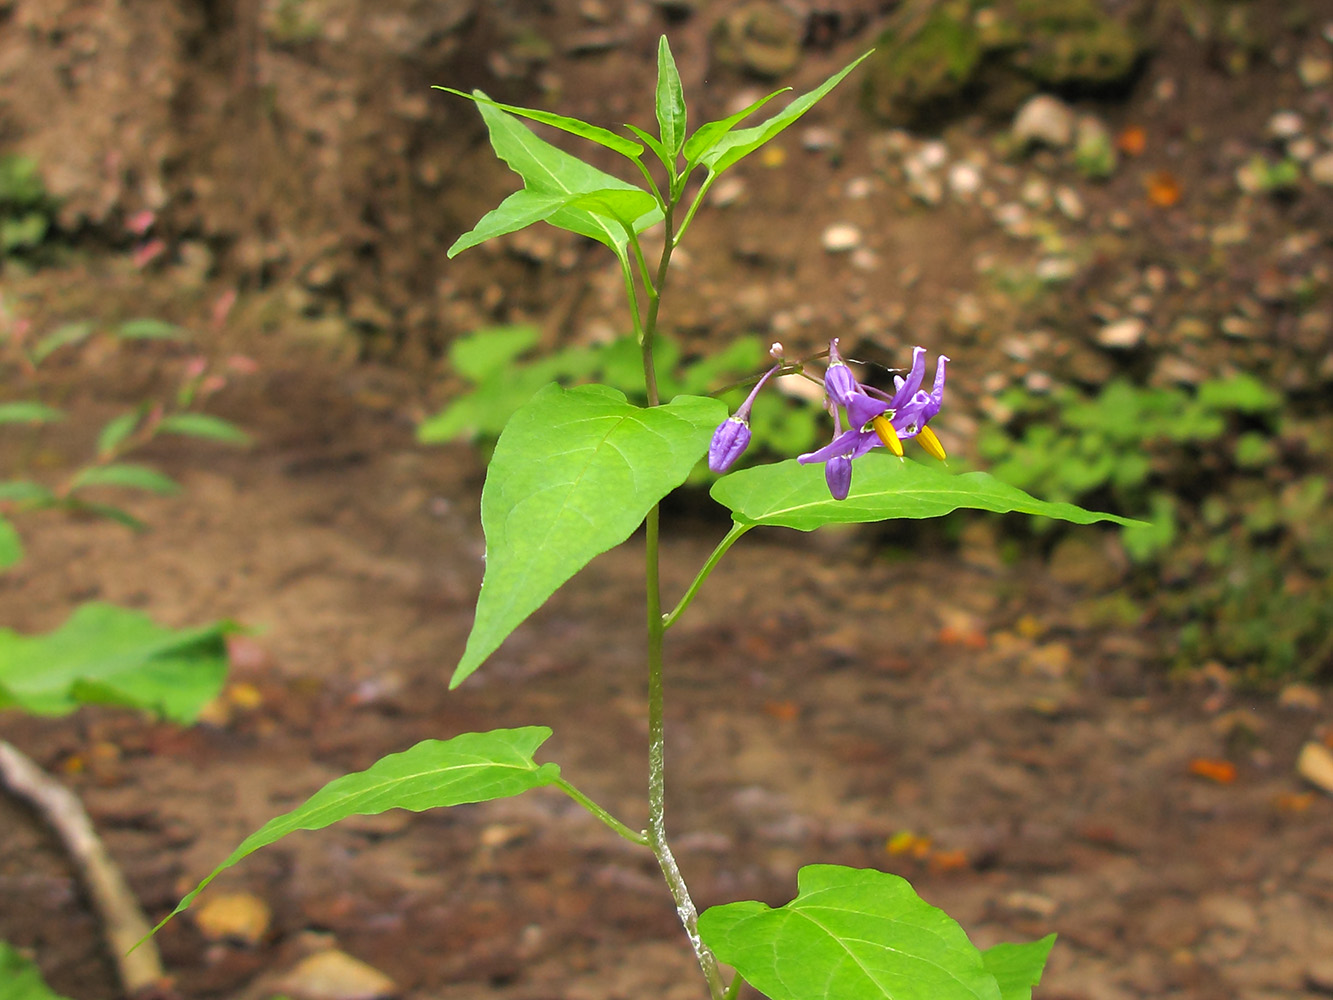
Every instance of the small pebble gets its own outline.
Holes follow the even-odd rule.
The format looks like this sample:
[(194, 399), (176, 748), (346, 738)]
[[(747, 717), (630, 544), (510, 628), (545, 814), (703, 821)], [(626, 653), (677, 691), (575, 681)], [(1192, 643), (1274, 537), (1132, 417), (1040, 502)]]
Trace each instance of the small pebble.
[(374, 1000), (397, 995), (398, 989), (392, 980), (375, 968), (343, 952), (336, 950), (324, 950), (309, 956), (283, 977), (278, 987), (298, 1000)]
[(948, 181), (951, 191), (957, 196), (964, 198), (972, 196), (980, 189), (982, 181), (980, 171), (970, 163), (960, 162), (952, 165), (948, 172)]
[(822, 243), (826, 251), (833, 253), (847, 252), (855, 249), (862, 244), (862, 234), (859, 228), (849, 223), (837, 223), (825, 228), (822, 237)]
[(1319, 742), (1311, 740), (1303, 746), (1298, 757), (1296, 767), (1297, 773), (1304, 779), (1327, 793), (1333, 795), (1333, 752)]
[(1300, 114), (1291, 110), (1284, 110), (1276, 113), (1270, 118), (1267, 124), (1267, 131), (1276, 138), (1284, 140), (1292, 139), (1302, 133), (1304, 125)]
[(1015, 116), (1011, 130), (1012, 138), (1021, 145), (1040, 144), (1056, 148), (1068, 147), (1074, 138), (1075, 114), (1068, 104), (1052, 95), (1038, 94), (1024, 103)]
[(1105, 347), (1115, 349), (1131, 349), (1137, 347), (1143, 340), (1147, 330), (1146, 324), (1140, 317), (1132, 316), (1111, 323), (1103, 327), (1096, 335), (1097, 342)]
[(853, 178), (848, 181), (844, 190), (846, 197), (852, 200), (864, 200), (872, 195), (874, 188), (874, 180), (869, 177), (862, 176)]
[(1306, 55), (1299, 60), (1297, 66), (1297, 74), (1303, 85), (1311, 89), (1324, 85), (1333, 77), (1333, 62), (1320, 56)]
[(1319, 155), (1310, 161), (1308, 167), (1308, 172), (1311, 180), (1323, 186), (1333, 186), (1333, 150)]
[(1073, 221), (1080, 221), (1085, 216), (1085, 208), (1081, 197), (1072, 187), (1062, 186), (1055, 190), (1055, 204), (1064, 216)]

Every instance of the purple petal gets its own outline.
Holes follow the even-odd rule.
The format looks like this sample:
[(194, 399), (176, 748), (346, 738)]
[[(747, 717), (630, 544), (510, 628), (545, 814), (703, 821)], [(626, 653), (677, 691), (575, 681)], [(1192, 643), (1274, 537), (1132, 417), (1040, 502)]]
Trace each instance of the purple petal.
[(854, 397), (847, 405), (847, 413), (849, 422), (854, 429), (859, 430), (863, 428), (876, 417), (886, 412), (891, 408), (889, 403), (861, 393)]
[(719, 425), (710, 441), (708, 465), (711, 470), (718, 473), (726, 471), (740, 456), (746, 449), (751, 439), (751, 431), (746, 420), (733, 415)]
[(852, 473), (852, 461), (850, 457), (844, 456), (835, 456), (826, 463), (825, 476), (829, 491), (835, 500), (844, 500), (849, 493)]
[(837, 405), (848, 406), (851, 400), (861, 393), (861, 387), (846, 364), (840, 362), (830, 365), (825, 374), (824, 381), (825, 392)]
[(798, 456), (798, 462), (802, 464), (808, 464), (828, 461), (833, 458), (841, 456), (850, 456), (856, 449), (863, 434), (858, 429), (851, 429), (838, 435), (826, 446), (814, 452)]
[(905, 380), (899, 385), (891, 403), (891, 408), (897, 409), (911, 399), (920, 387), (924, 377), (925, 365), (925, 351), (923, 347), (918, 346), (913, 348), (913, 359), (911, 369)]

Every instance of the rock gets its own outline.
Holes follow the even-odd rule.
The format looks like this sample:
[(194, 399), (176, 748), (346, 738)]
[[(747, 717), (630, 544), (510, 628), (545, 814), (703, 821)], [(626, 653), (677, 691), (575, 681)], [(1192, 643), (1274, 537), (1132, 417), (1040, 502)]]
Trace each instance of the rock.
[(341, 951), (331, 949), (318, 952), (304, 959), (278, 982), (280, 990), (299, 1000), (372, 1000), (395, 996), (398, 990), (394, 982), (377, 969)]
[(1322, 706), (1322, 699), (1319, 691), (1310, 685), (1294, 683), (1283, 687), (1278, 696), (1277, 701), (1278, 705), (1283, 708), (1301, 711), (1318, 712)]
[(194, 922), (204, 938), (211, 941), (234, 941), (253, 946), (258, 944), (267, 933), (271, 923), (271, 910), (266, 902), (249, 893), (228, 893), (210, 897), (192, 912)]
[(935, 3), (915, 24), (892, 27), (877, 39), (875, 51), (865, 67), (864, 93), (869, 110), (884, 121), (902, 125), (911, 125), (930, 117), (938, 122), (940, 110), (958, 105), (982, 58), (982, 42), (973, 18)]
[(1108, 348), (1126, 350), (1138, 347), (1142, 342), (1147, 331), (1146, 323), (1139, 317), (1131, 316), (1108, 324), (1098, 331), (1096, 338), (1099, 344)]
[(1015, 202), (1006, 202), (996, 207), (993, 213), (993, 218), (1007, 234), (1016, 238), (1026, 238), (1032, 234), (1032, 223), (1027, 210), (1022, 204)]
[(1055, 192), (1055, 203), (1060, 212), (1072, 221), (1078, 221), (1082, 219), (1086, 212), (1083, 200), (1076, 190), (1068, 186), (1059, 186)]
[(833, 253), (840, 253), (852, 251), (862, 244), (862, 234), (860, 229), (851, 223), (836, 223), (826, 228), (822, 234), (821, 241), (826, 251)]
[(1321, 743), (1314, 741), (1309, 741), (1302, 747), (1296, 763), (1297, 773), (1304, 779), (1333, 796), (1333, 753)]
[(1016, 114), (1011, 129), (1011, 135), (1015, 142), (1022, 146), (1040, 144), (1059, 149), (1067, 147), (1073, 142), (1075, 117), (1073, 110), (1064, 102), (1050, 94), (1038, 94), (1027, 101)]
[(1308, 173), (1311, 180), (1323, 186), (1333, 186), (1333, 150), (1314, 157), (1308, 164)]
[(1267, 123), (1267, 132), (1275, 138), (1282, 140), (1289, 140), (1301, 134), (1304, 128), (1303, 119), (1298, 112), (1291, 110), (1281, 110), (1271, 116)]
[(723, 65), (766, 79), (773, 79), (791, 71), (799, 63), (804, 26), (798, 18), (782, 4), (765, 0), (751, 0), (727, 12), (715, 25), (711, 35), (713, 56)]
[(1311, 89), (1322, 86), (1333, 79), (1333, 63), (1323, 56), (1305, 55), (1297, 63), (1297, 74), (1303, 85)]
[(710, 192), (709, 197), (709, 203), (716, 207), (725, 207), (735, 203), (743, 197), (746, 191), (746, 184), (743, 177), (735, 174), (729, 174), (720, 179)]
[(1037, 893), (1023, 890), (1014, 890), (1006, 895), (1003, 902), (1006, 909), (1016, 913), (1041, 918), (1048, 918), (1055, 914), (1058, 909), (1059, 905), (1053, 898)]
[(952, 193), (959, 198), (969, 198), (976, 194), (981, 186), (982, 180), (980, 171), (972, 164), (964, 162), (958, 162), (950, 166), (947, 174), (949, 187)]
[(1065, 256), (1043, 258), (1038, 262), (1034, 270), (1036, 277), (1044, 283), (1051, 284), (1063, 283), (1072, 279), (1078, 272), (1078, 264), (1073, 258)]

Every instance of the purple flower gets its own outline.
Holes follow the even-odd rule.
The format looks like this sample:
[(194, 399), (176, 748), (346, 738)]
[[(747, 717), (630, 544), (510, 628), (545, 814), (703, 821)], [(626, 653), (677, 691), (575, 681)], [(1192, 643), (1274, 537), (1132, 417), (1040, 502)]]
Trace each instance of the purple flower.
[[(827, 402), (835, 420), (834, 439), (825, 447), (797, 457), (802, 464), (826, 462), (826, 480), (834, 499), (845, 499), (850, 489), (851, 462), (881, 444), (900, 457), (904, 455), (902, 440), (916, 438), (928, 453), (943, 461), (946, 456), (938, 438), (927, 425), (941, 408), (948, 358), (940, 355), (932, 389), (929, 393), (921, 388), (925, 370), (925, 348), (914, 347), (912, 365), (906, 378), (895, 377), (895, 392), (891, 395), (858, 383), (838, 354), (836, 338), (830, 345), (830, 365), (825, 377)], [(847, 431), (842, 431), (838, 411), (839, 406), (845, 408), (849, 425)]]

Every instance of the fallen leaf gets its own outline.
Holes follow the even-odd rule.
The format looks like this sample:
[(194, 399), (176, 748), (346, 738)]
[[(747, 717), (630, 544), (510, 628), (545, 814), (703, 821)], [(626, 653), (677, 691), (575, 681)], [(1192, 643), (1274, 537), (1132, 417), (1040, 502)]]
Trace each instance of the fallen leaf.
[(928, 858), (928, 866), (931, 872), (941, 873), (966, 869), (969, 864), (966, 852), (960, 849), (933, 851)]
[(1149, 175), (1146, 181), (1147, 196), (1150, 202), (1159, 208), (1168, 208), (1177, 204), (1182, 196), (1182, 188), (1180, 182), (1170, 171), (1160, 170)]
[(782, 722), (791, 722), (798, 718), (800, 710), (798, 705), (795, 701), (787, 700), (769, 700), (764, 703), (763, 708), (766, 714)]
[(1142, 126), (1132, 125), (1124, 128), (1118, 135), (1115, 142), (1117, 150), (1128, 156), (1138, 156), (1145, 150), (1147, 141), (1146, 132)]
[(1301, 793), (1285, 793), (1277, 795), (1274, 801), (1275, 806), (1280, 812), (1292, 814), (1299, 814), (1307, 811), (1314, 802), (1315, 796), (1314, 792), (1305, 792)]
[(1237, 773), (1235, 765), (1228, 761), (1215, 759), (1197, 758), (1190, 762), (1189, 769), (1191, 774), (1222, 784), (1230, 784), (1236, 779)]

